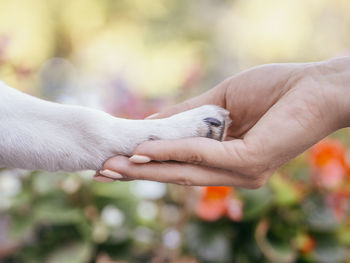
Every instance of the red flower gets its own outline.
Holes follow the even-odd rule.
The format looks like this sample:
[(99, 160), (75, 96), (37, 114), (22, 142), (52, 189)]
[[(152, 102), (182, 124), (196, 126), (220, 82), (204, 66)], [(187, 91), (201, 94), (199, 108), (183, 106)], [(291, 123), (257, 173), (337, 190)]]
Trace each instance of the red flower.
[(204, 187), (202, 189), (201, 196), (196, 208), (196, 212), (197, 216), (203, 220), (208, 221), (214, 221), (219, 219), (226, 215), (234, 221), (238, 221), (242, 219), (243, 214), (242, 210), (243, 206), (241, 201), (234, 197), (234, 189), (230, 187)]

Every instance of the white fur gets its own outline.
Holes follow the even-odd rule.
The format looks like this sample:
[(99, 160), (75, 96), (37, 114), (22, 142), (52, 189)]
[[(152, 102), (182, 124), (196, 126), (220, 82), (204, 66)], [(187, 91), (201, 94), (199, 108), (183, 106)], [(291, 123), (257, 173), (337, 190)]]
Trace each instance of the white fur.
[(55, 171), (60, 170), (69, 171), (88, 170), (86, 169), (98, 170), (108, 158), (120, 154), (130, 156), (137, 145), (153, 137), (161, 139), (173, 139), (196, 136), (206, 136), (209, 126), (202, 120), (207, 117), (212, 117), (221, 120), (227, 119), (227, 112), (216, 106), (210, 105), (203, 106), (165, 119), (153, 120), (131, 120), (116, 118), (104, 112), (84, 107), (59, 104), (42, 100), (20, 92), (7, 86), (0, 80), (0, 167)]

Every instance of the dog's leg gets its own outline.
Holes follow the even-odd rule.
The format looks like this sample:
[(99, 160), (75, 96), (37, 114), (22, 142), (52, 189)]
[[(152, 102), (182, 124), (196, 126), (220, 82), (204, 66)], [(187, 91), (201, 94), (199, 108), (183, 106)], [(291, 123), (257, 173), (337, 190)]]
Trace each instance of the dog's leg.
[(130, 120), (115, 118), (106, 113), (84, 107), (65, 105), (44, 101), (22, 93), (11, 88), (0, 82), (0, 167), (17, 168), (53, 171), (61, 170), (68, 171), (86, 170), (87, 169), (98, 170), (108, 158), (119, 154), (131, 155), (136, 146), (146, 140), (159, 139), (174, 139), (197, 136), (207, 137), (221, 140), (230, 122), (228, 112), (216, 106), (208, 105), (175, 115), (169, 118), (157, 120)]

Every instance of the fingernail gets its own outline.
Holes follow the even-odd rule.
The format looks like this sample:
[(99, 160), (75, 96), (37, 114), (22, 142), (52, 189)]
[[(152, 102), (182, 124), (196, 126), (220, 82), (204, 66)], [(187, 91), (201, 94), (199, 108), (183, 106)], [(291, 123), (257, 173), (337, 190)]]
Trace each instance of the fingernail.
[(103, 176), (95, 176), (93, 179), (94, 181), (106, 183), (109, 182), (114, 182), (115, 180), (111, 178)]
[(151, 161), (151, 158), (147, 157), (148, 156), (138, 155), (134, 155), (130, 157), (129, 160), (134, 163), (141, 163), (139, 164), (147, 163)]
[(154, 113), (156, 114), (153, 114), (145, 118), (146, 119), (150, 119), (155, 117), (160, 114), (158, 113)]
[(110, 178), (116, 179), (120, 179), (124, 177), (120, 174), (116, 172), (106, 169), (104, 170), (99, 171), (100, 174)]

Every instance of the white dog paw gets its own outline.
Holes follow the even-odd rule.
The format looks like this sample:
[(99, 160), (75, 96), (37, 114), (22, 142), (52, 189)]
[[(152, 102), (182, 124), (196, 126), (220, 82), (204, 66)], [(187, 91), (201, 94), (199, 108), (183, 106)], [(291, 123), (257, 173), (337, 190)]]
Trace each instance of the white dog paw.
[(112, 134), (110, 129), (104, 129), (105, 125), (97, 125), (95, 133), (102, 139), (98, 141), (98, 146), (93, 147), (96, 156), (96, 149), (102, 150), (100, 155), (106, 158), (121, 154), (127, 156), (131, 156), (137, 146), (145, 141), (154, 140), (173, 140), (194, 137), (204, 137), (214, 139), (220, 141), (224, 140), (231, 121), (228, 111), (218, 106), (212, 105), (206, 105), (180, 113), (164, 119), (140, 120), (136, 120), (114, 119), (112, 130)]
[[(184, 112), (175, 115), (169, 118), (165, 119), (163, 124), (177, 129), (176, 138), (169, 138), (172, 139), (176, 139), (190, 137), (205, 137), (221, 141), (226, 137), (227, 130), (231, 123), (228, 111), (218, 106), (214, 105), (206, 105)], [(166, 137), (174, 137), (167, 134), (162, 134), (159, 139), (169, 139)]]
[(218, 106), (212, 105), (206, 105), (201, 107), (200, 107), (193, 110), (197, 118), (201, 120), (198, 124), (198, 136), (205, 137), (221, 141), (226, 137), (227, 131), (231, 123), (231, 119), (230, 119), (228, 111)]

